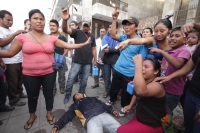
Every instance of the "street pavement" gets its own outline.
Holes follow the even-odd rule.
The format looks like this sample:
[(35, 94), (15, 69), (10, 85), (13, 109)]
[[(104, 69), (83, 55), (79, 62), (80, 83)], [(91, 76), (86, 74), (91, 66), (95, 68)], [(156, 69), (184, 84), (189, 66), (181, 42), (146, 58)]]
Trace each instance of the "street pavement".
[[(29, 117), (28, 107), (28, 103), (24, 106), (20, 107), (16, 107), (12, 112), (0, 112), (0, 119), (3, 123), (0, 127), (0, 133), (50, 133), (53, 126), (54, 125), (49, 125), (46, 118), (46, 111), (45, 100), (41, 89), (40, 94), (40, 95), (38, 99), (38, 104), (36, 113), (37, 117), (31, 129), (27, 130), (24, 129), (24, 125), (27, 121)], [(68, 104), (65, 105), (63, 102), (64, 96), (62, 93), (61, 95), (58, 89), (54, 98), (53, 114), (56, 118), (60, 118), (68, 109), (69, 107), (73, 102), (72, 98), (73, 94), (77, 93), (79, 89), (79, 85), (77, 82), (73, 87), (72, 95)], [(94, 89), (91, 89), (91, 87), (94, 83), (94, 80), (92, 76), (89, 76), (86, 89), (86, 95), (89, 96), (96, 97), (104, 102), (108, 101), (108, 98), (103, 98), (103, 95), (105, 91), (105, 87), (103, 83), (104, 82), (100, 82), (100, 86)], [(59, 133), (86, 133), (86, 131), (82, 126), (78, 118), (76, 116), (72, 121), (67, 124)], [(118, 118), (113, 116), (120, 124), (124, 124), (131, 120), (135, 114), (135, 110), (133, 108), (130, 113), (123, 117)], [(174, 115), (177, 119), (178, 123), (183, 122), (183, 118), (182, 109), (180, 109), (177, 105), (177, 107), (174, 111)], [(115, 108), (119, 110), (120, 110), (120, 96), (119, 99), (113, 106)], [(66, 78), (68, 77), (68, 73), (70, 69), (71, 59), (67, 57), (67, 61), (69, 69), (66, 73)], [(23, 100), (27, 102), (27, 99), (21, 99)], [(7, 105), (8, 103), (8, 99), (6, 103)], [(57, 88), (58, 88), (58, 84), (57, 83)], [(25, 90), (24, 91), (26, 94)]]

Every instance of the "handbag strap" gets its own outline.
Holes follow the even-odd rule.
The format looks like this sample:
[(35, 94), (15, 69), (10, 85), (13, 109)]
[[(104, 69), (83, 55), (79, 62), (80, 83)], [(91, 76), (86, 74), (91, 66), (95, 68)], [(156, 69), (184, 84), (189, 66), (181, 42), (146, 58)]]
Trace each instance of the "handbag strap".
[(53, 63), (54, 62), (47, 53), (46, 51), (40, 42), (29, 32), (29, 33), (36, 41), (37, 42), (39, 43), (44, 50), (46, 54), (47, 54), (49, 58), (52, 62)]

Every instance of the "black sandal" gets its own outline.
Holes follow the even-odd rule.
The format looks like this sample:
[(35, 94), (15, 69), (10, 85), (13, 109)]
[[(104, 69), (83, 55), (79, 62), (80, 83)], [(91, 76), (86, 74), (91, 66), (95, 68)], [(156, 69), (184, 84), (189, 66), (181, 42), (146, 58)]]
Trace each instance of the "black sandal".
[[(26, 122), (27, 126), (27, 129), (24, 124), (24, 129), (27, 130), (31, 128), (33, 124), (37, 117), (37, 115), (34, 120), (32, 122), (28, 123), (28, 121)], [(30, 126), (30, 127), (29, 128), (29, 126)]]
[[(47, 121), (50, 125), (53, 125), (57, 121), (55, 120), (55, 122), (54, 122), (54, 119), (57, 119), (53, 115), (52, 120), (49, 120), (48, 117), (46, 115)], [(54, 123), (51, 123), (51, 122), (54, 122)]]

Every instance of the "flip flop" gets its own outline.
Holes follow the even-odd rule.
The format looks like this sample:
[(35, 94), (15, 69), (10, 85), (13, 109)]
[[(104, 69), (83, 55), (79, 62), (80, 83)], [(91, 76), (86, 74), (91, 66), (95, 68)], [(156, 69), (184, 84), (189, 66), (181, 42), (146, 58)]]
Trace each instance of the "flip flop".
[[(47, 121), (50, 125), (53, 125), (55, 123), (57, 121), (55, 120), (56, 121), (54, 122), (55, 121), (53, 120), (57, 118), (54, 117), (53, 115), (52, 120), (49, 120), (47, 116), (46, 115)], [(53, 123), (49, 123), (53, 121), (54, 123)]]
[[(34, 120), (32, 122), (28, 123), (28, 121), (26, 122), (27, 126), (26, 128), (24, 124), (24, 129), (27, 130), (31, 128), (33, 124), (37, 117), (37, 115)], [(29, 128), (29, 126), (30, 126), (30, 127)]]

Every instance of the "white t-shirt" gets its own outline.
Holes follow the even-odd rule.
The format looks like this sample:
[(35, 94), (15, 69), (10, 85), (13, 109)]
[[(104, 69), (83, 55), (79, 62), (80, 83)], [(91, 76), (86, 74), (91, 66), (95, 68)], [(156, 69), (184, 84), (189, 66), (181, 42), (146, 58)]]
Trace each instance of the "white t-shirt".
[[(99, 52), (102, 46), (102, 42), (101, 38), (97, 38), (99, 39), (96, 39), (96, 47), (97, 57), (97, 61), (99, 57)], [(104, 64), (101, 62), (100, 62), (96, 61), (100, 64)]]
[[(73, 45), (74, 43), (74, 38), (71, 38), (69, 35), (68, 37), (68, 43), (71, 44), (70, 42), (72, 42)], [(74, 53), (74, 48), (73, 50), (73, 55)]]
[[(2, 59), (5, 64), (9, 64), (20, 63), (23, 61), (22, 51), (19, 52), (19, 53), (14, 56), (10, 58), (2, 58)], [(10, 35), (14, 33), (14, 31), (13, 30), (4, 28), (0, 26), (0, 38), (4, 39), (5, 38), (9, 37)], [(11, 43), (3, 47), (1, 47), (1, 50), (6, 50), (10, 48), (11, 47)]]

